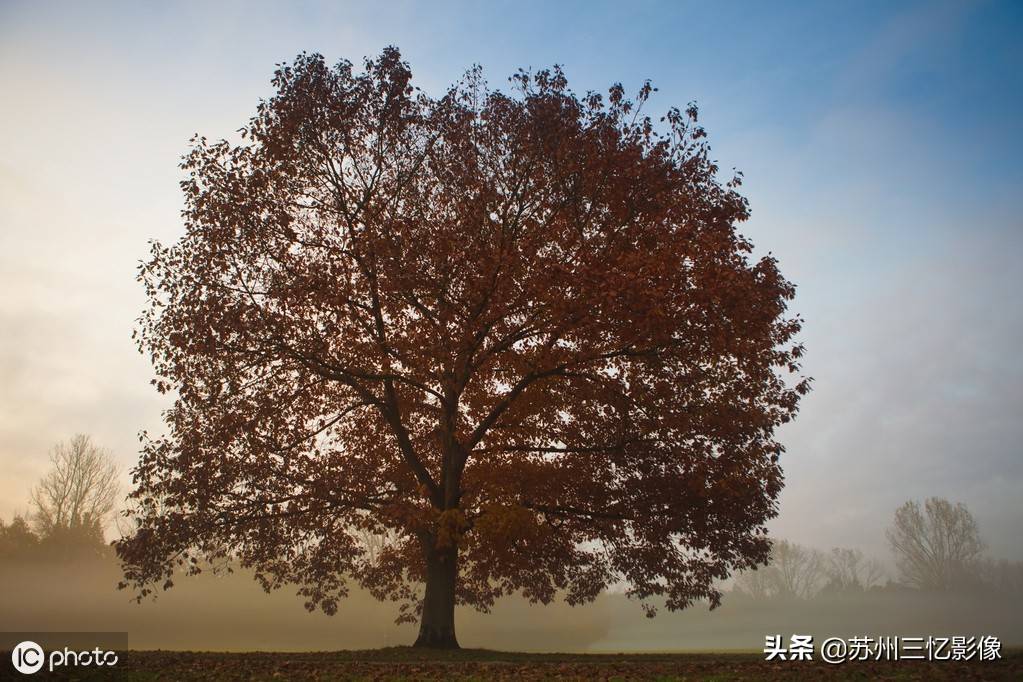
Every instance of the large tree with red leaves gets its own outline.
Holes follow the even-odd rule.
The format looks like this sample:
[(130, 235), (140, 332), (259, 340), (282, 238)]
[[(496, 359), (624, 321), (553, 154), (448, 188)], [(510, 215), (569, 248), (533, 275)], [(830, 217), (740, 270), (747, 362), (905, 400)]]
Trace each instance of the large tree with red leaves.
[[(775, 429), (793, 417), (809, 381), (799, 376), (799, 318), (785, 313), (794, 291), (771, 257), (751, 259), (751, 244), (735, 230), (749, 212), (736, 180), (720, 183), (693, 106), (655, 121), (639, 112), (653, 90), (648, 83), (631, 102), (617, 84), (605, 95), (573, 95), (560, 68), (513, 76), (511, 95), (487, 88), (477, 68), (438, 99), (411, 87), (411, 71), (393, 48), (357, 70), (347, 61), (330, 68), (319, 55), (304, 55), (275, 72), (276, 95), (261, 103), (237, 144), (199, 139), (184, 160), (185, 234), (174, 246), (155, 245), (140, 274), (150, 300), (136, 335), (155, 367), (157, 389), (174, 395), (163, 438), (146, 437), (134, 478), (136, 532), (117, 544), (128, 584), (144, 596), (175, 574), (230, 560), (252, 569), (267, 589), (295, 583), (310, 607), (334, 613), (351, 580), (380, 598), (400, 601), (403, 618), (420, 617), (419, 645), (455, 648), (454, 604), (485, 608), (512, 591), (546, 604), (560, 593), (571, 603), (585, 602), (617, 582), (647, 606), (653, 598), (676, 610), (701, 599), (719, 602), (715, 580), (765, 561), (769, 547), (764, 522), (775, 515), (782, 478)], [(362, 537), (386, 532), (391, 541), (369, 551)]]

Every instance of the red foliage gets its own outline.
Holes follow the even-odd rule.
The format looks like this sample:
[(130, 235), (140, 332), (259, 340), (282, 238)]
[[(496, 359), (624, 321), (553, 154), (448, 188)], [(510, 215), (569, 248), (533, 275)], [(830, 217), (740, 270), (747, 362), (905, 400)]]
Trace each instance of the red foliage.
[[(769, 549), (764, 522), (775, 514), (782, 482), (775, 428), (792, 418), (809, 381), (798, 376), (800, 319), (785, 314), (794, 290), (771, 257), (751, 261), (751, 245), (734, 227), (749, 215), (736, 180), (721, 184), (692, 106), (654, 121), (639, 112), (654, 88), (645, 86), (633, 103), (616, 84), (608, 97), (573, 95), (560, 68), (515, 76), (511, 95), (488, 89), (478, 68), (437, 100), (410, 86), (411, 71), (392, 47), (358, 73), (345, 61), (330, 69), (319, 55), (304, 55), (275, 73), (276, 95), (260, 104), (239, 145), (198, 139), (184, 160), (185, 234), (174, 246), (155, 245), (140, 274), (150, 298), (136, 337), (157, 371), (156, 387), (177, 397), (165, 416), (167, 436), (148, 439), (135, 474), (138, 532), (118, 545), (128, 582), (145, 594), (178, 567), (231, 558), (256, 569), (267, 587), (298, 583), (310, 606), (334, 612), (349, 579), (414, 608), (431, 552), (457, 557), (457, 600), (483, 609), (512, 590), (546, 603), (562, 591), (572, 603), (591, 599), (612, 582), (625, 580), (639, 599), (662, 595), (670, 609), (720, 597), (712, 581), (764, 560)], [(398, 538), (378, 552), (366, 552), (359, 531), (387, 532)]]

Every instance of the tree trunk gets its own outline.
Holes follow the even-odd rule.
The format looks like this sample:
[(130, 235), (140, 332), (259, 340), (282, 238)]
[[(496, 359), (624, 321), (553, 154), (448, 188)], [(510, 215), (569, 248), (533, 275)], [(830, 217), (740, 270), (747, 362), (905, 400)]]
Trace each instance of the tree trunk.
[(455, 586), (457, 578), (457, 548), (436, 548), (430, 543), (425, 549), (427, 568), (427, 576), (420, 631), (414, 646), (444, 649), (458, 649), (459, 645), (455, 635), (454, 620)]

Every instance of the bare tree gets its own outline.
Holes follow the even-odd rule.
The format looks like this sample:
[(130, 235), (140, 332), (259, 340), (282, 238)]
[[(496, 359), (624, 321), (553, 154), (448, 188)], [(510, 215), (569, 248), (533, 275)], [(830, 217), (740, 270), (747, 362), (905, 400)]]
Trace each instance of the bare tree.
[(761, 600), (770, 598), (776, 595), (777, 580), (775, 575), (776, 571), (772, 566), (768, 566), (746, 570), (738, 574), (735, 581), (735, 589), (740, 592), (754, 599)]
[(787, 597), (805, 599), (815, 596), (822, 586), (825, 578), (825, 562), (823, 556), (819, 550), (802, 546), (785, 540), (778, 540), (773, 543), (768, 566), (757, 570), (748, 570), (738, 576), (735, 588), (755, 598)]
[(50, 453), (51, 469), (31, 492), (32, 521), (36, 531), (43, 537), (64, 530), (102, 530), (110, 518), (118, 493), (118, 470), (108, 451), (95, 445), (89, 436), (78, 433), (66, 443), (58, 443)]
[(827, 577), (828, 587), (833, 590), (844, 591), (859, 591), (866, 590), (880, 583), (884, 572), (878, 560), (866, 558), (860, 549), (832, 548), (827, 558), (827, 564), (825, 570)]
[(887, 537), (894, 553), (900, 576), (905, 583), (921, 589), (947, 590), (961, 585), (976, 572), (977, 564), (984, 546), (980, 538), (976, 522), (967, 508), (961, 503), (954, 504), (944, 499), (935, 497), (925, 500), (923, 507), (915, 501), (908, 501), (896, 511), (893, 525), (887, 530)]
[(813, 597), (821, 588), (824, 578), (824, 559), (820, 551), (782, 540), (774, 544), (771, 555), (772, 564), (778, 571), (779, 589), (780, 595), (804, 598)]

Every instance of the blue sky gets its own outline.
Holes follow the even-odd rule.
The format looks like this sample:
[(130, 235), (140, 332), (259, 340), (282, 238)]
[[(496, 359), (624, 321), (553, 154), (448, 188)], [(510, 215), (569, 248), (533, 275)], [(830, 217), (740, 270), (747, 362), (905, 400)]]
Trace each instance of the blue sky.
[(743, 229), (761, 251), (772, 251), (800, 290), (794, 307), (806, 320), (807, 370), (817, 381), (798, 422), (785, 430), (787, 479), (776, 533), (818, 546), (855, 545), (884, 558), (883, 528), (904, 499), (941, 494), (973, 508), (995, 556), (1023, 559), (1023, 391), (1021, 275), (1020, 160), (1023, 149), (1023, 4), (1016, 2), (696, 3), (262, 3), (6, 3), (0, 4), (0, 145), (0, 425), (0, 516), (26, 509), (25, 489), (43, 472), (49, 445), (78, 431), (91, 432), (128, 467), (135, 456), (137, 430), (157, 427), (162, 402), (148, 387), (149, 369), (130, 342), (131, 326), (143, 303), (133, 272), (149, 238), (173, 239), (181, 231), (177, 162), (193, 132), (226, 137), (245, 122), (268, 89), (274, 65), (304, 50), (357, 61), (391, 43), (400, 47), (420, 87), (435, 94), (477, 62), (497, 88), (518, 68), (563, 64), (574, 90), (603, 89), (618, 81), (634, 92), (649, 77), (660, 90), (649, 105), (654, 113), (695, 100), (721, 168), (743, 170), (754, 217)]

